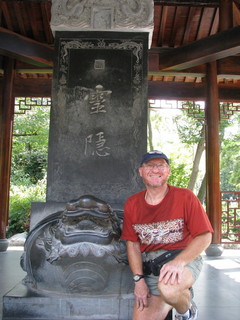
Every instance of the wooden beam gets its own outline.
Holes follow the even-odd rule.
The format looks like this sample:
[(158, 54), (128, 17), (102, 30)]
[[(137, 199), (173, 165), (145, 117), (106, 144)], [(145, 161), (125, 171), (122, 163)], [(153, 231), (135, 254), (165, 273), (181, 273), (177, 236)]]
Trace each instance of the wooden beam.
[(240, 56), (234, 56), (230, 57), (223, 59), (217, 61), (217, 70), (218, 76), (222, 75), (223, 78), (225, 74), (226, 76), (227, 74), (228, 78), (232, 76), (233, 79), (235, 75), (236, 76), (239, 76), (240, 74)]
[(148, 84), (148, 95), (149, 99), (155, 99), (178, 100), (204, 100), (205, 98), (205, 91), (204, 86), (201, 82), (200, 84), (192, 83), (169, 82), (165, 82), (149, 81)]
[[(149, 72), (149, 75), (154, 74), (156, 75), (158, 73), (162, 75), (166, 74), (167, 75), (179, 76), (180, 74), (184, 74), (192, 76), (196, 75), (206, 75), (206, 65), (200, 65), (192, 67), (193, 68), (184, 69), (184, 71), (172, 70), (160, 70), (159, 67), (159, 54), (155, 53), (153, 53), (150, 49), (148, 57)], [(236, 78), (236, 76), (239, 77), (240, 73), (240, 56), (232, 56), (217, 61), (217, 69), (218, 77)], [(166, 52), (166, 50), (163, 51)]]
[(50, 46), (41, 43), (33, 40), (29, 38), (22, 36), (7, 29), (0, 27), (0, 54), (7, 56), (35, 65), (43, 67), (48, 67), (53, 65), (54, 48)]
[(226, 30), (209, 37), (194, 42), (188, 45), (185, 45), (167, 52), (163, 53), (159, 53), (159, 70), (181, 70), (224, 58), (233, 55), (240, 53), (240, 26)]
[(49, 79), (43, 78), (45, 79), (37, 78), (32, 78), (24, 79), (17, 77), (15, 77), (14, 82), (14, 89), (13, 91), (14, 97), (19, 97), (23, 96), (30, 97), (51, 97), (52, 81), (53, 80)]
[(192, 6), (211, 7), (218, 7), (219, 5), (219, 0), (154, 0), (154, 5), (162, 5), (177, 6), (175, 5), (184, 6)]
[[(205, 78), (207, 74), (203, 73), (191, 72), (179, 72), (163, 71), (161, 72), (149, 72), (148, 74), (149, 76), (162, 77), (184, 77), (201, 78)], [(228, 79), (233, 79), (235, 80), (240, 79), (240, 74), (233, 74), (221, 73), (216, 77), (219, 79), (223, 79), (221, 78)]]
[[(148, 98), (151, 99), (182, 100), (205, 101), (206, 99), (206, 91), (203, 83), (189, 83), (171, 82), (149, 81), (148, 84)], [(240, 102), (240, 85), (226, 85), (218, 85), (219, 91), (219, 101), (226, 102)]]
[(166, 71), (161, 71), (157, 72), (148, 72), (148, 75), (151, 76), (156, 76), (161, 77), (165, 76), (172, 77), (194, 77), (203, 78), (205, 77), (205, 73), (189, 72), (186, 71), (186, 72), (167, 71)]
[[(21, 74), (51, 74), (53, 73), (53, 69), (51, 68), (43, 68), (39, 69), (16, 69), (16, 73)], [(1, 69), (0, 72), (1, 74)]]

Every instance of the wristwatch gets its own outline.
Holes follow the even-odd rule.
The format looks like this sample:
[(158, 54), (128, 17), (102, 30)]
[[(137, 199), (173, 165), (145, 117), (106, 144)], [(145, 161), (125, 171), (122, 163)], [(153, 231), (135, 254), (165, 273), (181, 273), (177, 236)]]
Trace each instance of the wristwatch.
[(134, 282), (138, 282), (140, 279), (144, 278), (144, 275), (135, 274), (133, 277)]

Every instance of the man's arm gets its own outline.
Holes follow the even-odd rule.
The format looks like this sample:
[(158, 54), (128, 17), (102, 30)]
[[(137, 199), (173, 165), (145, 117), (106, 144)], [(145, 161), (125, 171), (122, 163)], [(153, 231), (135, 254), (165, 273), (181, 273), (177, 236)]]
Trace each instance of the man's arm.
[(201, 254), (204, 250), (208, 248), (208, 247), (211, 243), (212, 237), (212, 233), (208, 232), (207, 232), (195, 237), (189, 244), (180, 254), (180, 255), (176, 257), (176, 259), (178, 258), (184, 261), (185, 265), (192, 261), (193, 260)]
[(161, 270), (160, 274), (159, 281), (164, 281), (165, 284), (170, 283), (172, 284), (176, 282), (180, 283), (181, 281), (181, 276), (185, 266), (190, 262), (200, 255), (210, 244), (211, 243), (212, 235), (210, 232), (207, 232), (202, 234), (195, 237), (189, 244), (179, 255), (169, 262), (164, 265)]
[[(127, 249), (128, 259), (131, 270), (133, 274), (137, 274), (141, 275), (143, 274), (142, 261), (142, 255), (140, 250), (140, 246), (138, 242), (133, 242), (128, 240), (126, 244), (127, 245)], [(150, 297), (149, 290), (145, 281), (144, 278), (143, 278), (136, 282), (135, 283), (135, 288), (134, 292), (136, 301), (136, 306), (142, 310), (146, 307), (148, 306), (148, 302), (147, 298)]]

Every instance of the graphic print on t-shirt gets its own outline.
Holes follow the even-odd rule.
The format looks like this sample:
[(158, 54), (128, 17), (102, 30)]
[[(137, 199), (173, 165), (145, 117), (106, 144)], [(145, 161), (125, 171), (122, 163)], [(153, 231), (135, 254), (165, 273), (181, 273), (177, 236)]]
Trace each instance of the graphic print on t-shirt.
[(142, 244), (147, 244), (145, 245), (154, 244), (168, 244), (177, 242), (182, 240), (183, 238), (183, 234), (184, 222), (182, 218), (178, 219), (176, 219), (168, 221), (158, 222), (146, 224), (134, 224), (133, 227), (135, 231), (138, 235)]

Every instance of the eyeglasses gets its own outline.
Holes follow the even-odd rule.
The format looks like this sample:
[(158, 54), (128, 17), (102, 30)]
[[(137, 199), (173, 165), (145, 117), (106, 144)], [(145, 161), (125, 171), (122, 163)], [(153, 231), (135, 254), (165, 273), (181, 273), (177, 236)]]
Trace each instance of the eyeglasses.
[(151, 170), (155, 168), (155, 167), (160, 170), (162, 170), (168, 167), (167, 165), (161, 164), (152, 164), (148, 163), (150, 164), (145, 164), (142, 166), (149, 170)]

